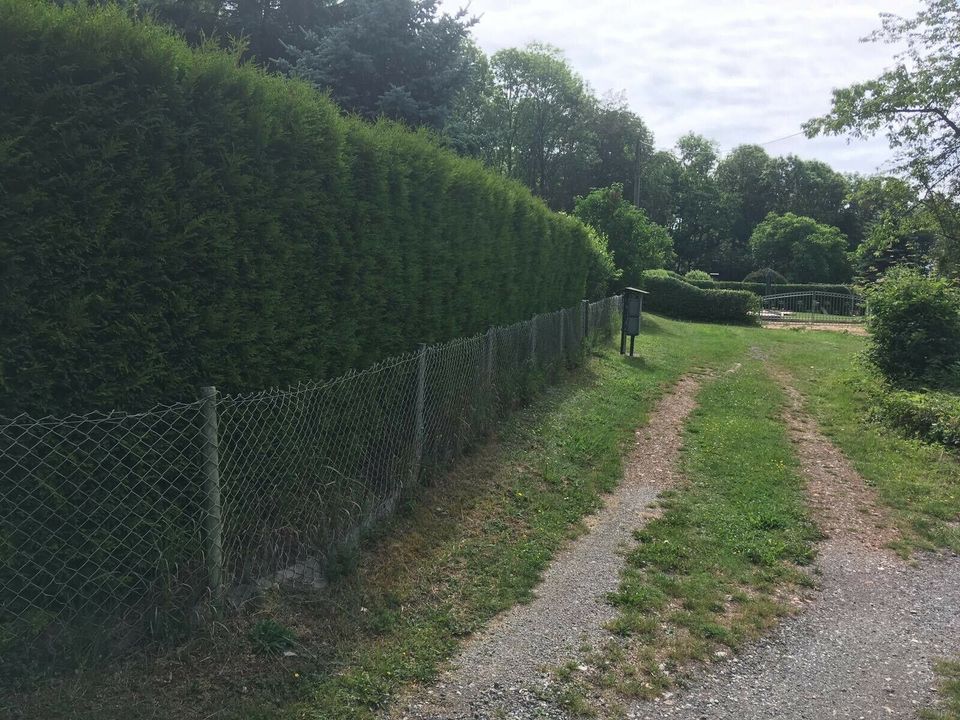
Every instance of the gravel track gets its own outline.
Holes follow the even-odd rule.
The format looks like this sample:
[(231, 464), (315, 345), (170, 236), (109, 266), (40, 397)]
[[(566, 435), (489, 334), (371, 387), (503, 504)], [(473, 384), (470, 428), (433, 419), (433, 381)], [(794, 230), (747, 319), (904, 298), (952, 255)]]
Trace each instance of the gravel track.
[(636, 432), (636, 442), (626, 463), (624, 479), (599, 512), (586, 520), (589, 531), (560, 553), (547, 570), (532, 602), (512, 608), (471, 640), (433, 688), (417, 688), (390, 713), (389, 717), (416, 720), (457, 720), (469, 718), (563, 718), (564, 713), (541, 697), (548, 678), (544, 669), (578, 658), (583, 643), (598, 645), (606, 636), (605, 623), (614, 617), (614, 610), (604, 601), (607, 594), (618, 587), (624, 561), (620, 549), (632, 540), (632, 533), (657, 513), (651, 507), (660, 491), (676, 480), (674, 465), (681, 445), (683, 423), (694, 407), (700, 380), (693, 376), (684, 377), (655, 407), (646, 426)]
[(828, 538), (820, 547), (818, 564), (822, 589), (805, 612), (784, 622), (771, 634), (725, 664), (714, 666), (680, 695), (637, 705), (627, 714), (629, 718), (818, 720), (828, 718), (915, 718), (919, 709), (935, 703), (933, 659), (960, 655), (960, 557), (945, 554), (921, 556), (915, 565), (908, 565), (884, 546), (898, 535), (885, 513), (879, 509), (874, 492), (801, 409), (802, 398), (783, 373), (774, 372), (790, 400), (785, 420), (805, 476), (814, 517)]
[[(789, 720), (916, 718), (918, 710), (936, 702), (932, 662), (939, 657), (960, 656), (960, 556), (925, 554), (909, 565), (885, 547), (899, 534), (872, 490), (802, 409), (802, 398), (784, 373), (773, 372), (789, 398), (785, 421), (806, 479), (811, 511), (827, 539), (820, 544), (817, 565), (822, 590), (806, 602), (803, 612), (783, 622), (775, 631), (729, 660), (707, 668), (683, 690), (654, 701), (634, 704), (625, 715), (634, 720), (674, 719)], [(533, 602), (511, 610), (474, 638), (433, 688), (418, 688), (388, 716), (413, 720), (531, 720), (535, 718), (574, 720), (543, 696), (549, 680), (543, 669), (580, 657), (579, 646), (585, 642), (598, 646), (606, 636), (604, 624), (615, 615), (603, 598), (617, 586), (623, 562), (619, 550), (635, 530), (655, 514), (649, 508), (659, 491), (677, 479), (674, 471), (684, 421), (694, 406), (698, 382), (688, 377), (657, 405), (648, 427), (637, 433), (637, 444), (626, 466), (625, 480), (600, 513), (589, 520), (590, 531), (558, 556), (546, 573)]]
[(786, 621), (772, 634), (728, 662), (714, 667), (675, 698), (634, 706), (627, 717), (638, 719), (668, 718), (673, 719), (802, 720), (878, 718), (915, 718), (918, 708), (930, 706), (936, 699), (931, 660), (960, 653), (960, 558), (926, 558), (915, 568), (879, 552), (845, 540), (829, 540), (821, 549), (822, 592), (805, 612)]

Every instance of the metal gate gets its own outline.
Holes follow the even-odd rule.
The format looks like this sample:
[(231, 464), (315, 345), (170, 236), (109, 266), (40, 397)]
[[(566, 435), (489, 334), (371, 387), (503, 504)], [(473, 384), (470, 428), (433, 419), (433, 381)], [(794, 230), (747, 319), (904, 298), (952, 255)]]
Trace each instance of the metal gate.
[(813, 323), (822, 324), (834, 324), (861, 323), (865, 321), (867, 313), (867, 307), (863, 298), (858, 295), (813, 291), (769, 295), (763, 297), (760, 315), (761, 322)]

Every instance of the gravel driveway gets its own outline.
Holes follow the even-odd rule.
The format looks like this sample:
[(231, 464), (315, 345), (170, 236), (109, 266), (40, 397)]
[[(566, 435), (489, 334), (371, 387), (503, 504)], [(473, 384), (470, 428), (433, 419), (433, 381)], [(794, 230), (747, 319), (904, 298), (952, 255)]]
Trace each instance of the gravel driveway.
[(777, 630), (730, 661), (715, 667), (677, 697), (635, 706), (627, 717), (649, 719), (823, 720), (829, 718), (916, 718), (917, 709), (936, 702), (931, 660), (960, 653), (960, 558), (924, 558), (916, 568), (886, 554), (845, 540), (830, 540), (821, 547), (822, 592), (805, 612), (784, 622)]
[[(885, 547), (898, 533), (872, 491), (802, 409), (802, 399), (785, 375), (774, 373), (790, 399), (785, 419), (806, 479), (812, 512), (827, 538), (820, 546), (817, 564), (821, 588), (802, 613), (783, 622), (775, 631), (728, 661), (707, 668), (681, 692), (628, 707), (626, 716), (635, 720), (675, 719), (798, 720), (881, 718), (916, 718), (918, 709), (936, 702), (932, 660), (960, 655), (960, 557), (946, 554), (922, 556), (909, 565)], [(471, 641), (433, 688), (416, 688), (388, 717), (415, 720), (479, 720), (574, 719), (542, 697), (548, 679), (543, 669), (577, 658), (583, 642), (597, 646), (606, 635), (604, 625), (615, 614), (603, 598), (618, 585), (622, 561), (620, 549), (653, 513), (649, 508), (659, 491), (676, 480), (674, 467), (681, 442), (682, 425), (695, 404), (697, 381), (688, 377), (659, 403), (627, 463), (624, 481), (602, 511), (589, 520), (590, 532), (558, 556), (545, 575), (533, 602), (512, 609)]]
[(715, 666), (678, 696), (636, 705), (628, 714), (629, 718), (816, 720), (830, 718), (916, 718), (918, 709), (936, 702), (933, 660), (960, 655), (960, 557), (945, 554), (921, 556), (910, 566), (885, 547), (899, 535), (871, 489), (842, 454), (802, 410), (802, 399), (785, 373), (773, 371), (789, 399), (785, 420), (806, 480), (812, 513), (828, 539), (820, 545), (818, 563), (822, 588), (806, 611), (784, 622), (772, 634), (724, 664)]
[(562, 712), (539, 697), (547, 679), (543, 669), (578, 658), (582, 643), (596, 644), (606, 636), (605, 623), (614, 617), (614, 609), (605, 602), (606, 595), (617, 588), (624, 563), (620, 548), (632, 541), (632, 533), (656, 513), (650, 508), (660, 491), (675, 481), (675, 460), (681, 445), (683, 423), (694, 407), (700, 380), (688, 375), (657, 403), (647, 426), (636, 432), (636, 443), (625, 463), (625, 477), (615, 492), (607, 498), (603, 509), (586, 520), (589, 531), (560, 553), (548, 569), (530, 604), (515, 606), (470, 641), (433, 688), (416, 688), (409, 699), (393, 710), (390, 717), (420, 720), (447, 720), (473, 718), (526, 718), (565, 717)]

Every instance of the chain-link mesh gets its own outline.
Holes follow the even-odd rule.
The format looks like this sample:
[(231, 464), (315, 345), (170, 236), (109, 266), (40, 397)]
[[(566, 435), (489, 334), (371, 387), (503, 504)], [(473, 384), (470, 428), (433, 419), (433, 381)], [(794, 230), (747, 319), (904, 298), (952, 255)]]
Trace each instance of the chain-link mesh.
[(321, 584), (359, 534), (390, 514), (405, 492), (420, 483), (438, 481), (459, 455), (491, 430), (500, 417), (581, 359), (586, 337), (608, 337), (622, 298), (611, 297), (390, 359), (331, 381), (245, 395), (224, 395), (136, 414), (106, 414), (36, 419), (25, 416), (0, 421), (0, 683), (36, 666), (46, 667), (96, 653), (121, 651), (147, 639), (182, 632), (203, 618), (213, 599), (236, 607), (268, 586), (289, 583)]

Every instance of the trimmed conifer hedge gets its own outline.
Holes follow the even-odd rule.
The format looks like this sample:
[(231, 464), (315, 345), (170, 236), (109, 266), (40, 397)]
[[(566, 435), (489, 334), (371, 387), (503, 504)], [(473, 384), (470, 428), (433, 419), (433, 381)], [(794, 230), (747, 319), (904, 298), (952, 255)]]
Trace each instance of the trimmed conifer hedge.
[(643, 288), (650, 293), (644, 300), (644, 307), (652, 312), (675, 318), (689, 320), (743, 324), (756, 322), (750, 313), (758, 311), (759, 299), (753, 294), (744, 290), (704, 289), (691, 283), (674, 277), (664, 270), (649, 270), (643, 273)]
[[(60, 8), (43, 0), (0, 0), (0, 415), (116, 408), (135, 409), (159, 401), (196, 398), (197, 386), (215, 384), (230, 392), (316, 380), (413, 348), (575, 304), (583, 297), (589, 274), (604, 272), (585, 225), (553, 212), (520, 185), (440, 148), (426, 135), (389, 123), (368, 124), (341, 115), (335, 105), (304, 83), (268, 75), (233, 55), (208, 47), (195, 51), (156, 24), (135, 22), (117, 7), (91, 9), (83, 3)], [(590, 277), (590, 287), (604, 287), (607, 278)]]

